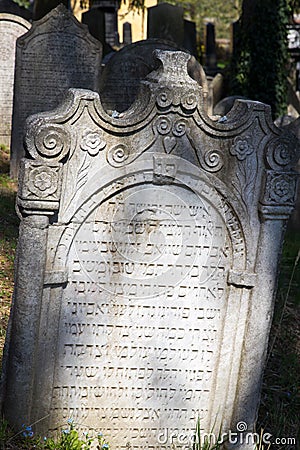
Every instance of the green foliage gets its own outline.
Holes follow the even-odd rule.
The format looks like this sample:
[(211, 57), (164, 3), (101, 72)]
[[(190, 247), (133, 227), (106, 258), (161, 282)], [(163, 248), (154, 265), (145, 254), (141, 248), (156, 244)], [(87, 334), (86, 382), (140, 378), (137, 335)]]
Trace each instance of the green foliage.
[(42, 438), (34, 433), (32, 426), (23, 425), (21, 430), (16, 434), (12, 435), (12, 433), (8, 426), (8, 424), (3, 418), (0, 422), (0, 449), (14, 449), (18, 448), (18, 450), (24, 449), (55, 450), (90, 450), (93, 444), (97, 443), (97, 450), (110, 450), (110, 445), (101, 432), (96, 436), (91, 436), (86, 432), (83, 433), (83, 438), (80, 437), (73, 420), (69, 418), (67, 425), (61, 431), (60, 435), (56, 438)]
[(30, 1), (28, 0), (12, 0), (16, 3), (21, 7), (23, 7), (27, 9), (30, 7)]
[(232, 71), (232, 95), (239, 95), (271, 105), (274, 118), (286, 113), (287, 91), (287, 74), (288, 64), (287, 31), (286, 25), (288, 24), (292, 9), (291, 0), (250, 0), (244, 0), (243, 11), (239, 24), (239, 33), (236, 53), (233, 58)]

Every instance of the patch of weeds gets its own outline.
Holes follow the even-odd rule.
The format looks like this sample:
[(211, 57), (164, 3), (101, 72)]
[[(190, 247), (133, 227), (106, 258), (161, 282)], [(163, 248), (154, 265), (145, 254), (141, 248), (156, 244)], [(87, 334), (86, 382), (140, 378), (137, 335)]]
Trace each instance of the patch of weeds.
[(19, 432), (13, 435), (7, 426), (7, 422), (3, 420), (0, 424), (0, 440), (1, 438), (1, 428), (3, 423), (4, 430), (1, 450), (31, 450), (35, 449), (40, 450), (90, 450), (95, 443), (98, 450), (109, 450), (111, 449), (110, 445), (101, 432), (96, 435), (91, 435), (87, 432), (83, 432), (81, 438), (75, 424), (74, 419), (69, 419), (65, 427), (62, 428), (58, 437), (54, 438), (41, 437), (35, 434), (33, 430), (33, 425), (26, 426), (25, 423)]
[(0, 172), (3, 173), (9, 173), (10, 159), (10, 152), (8, 147), (2, 143), (0, 143)]

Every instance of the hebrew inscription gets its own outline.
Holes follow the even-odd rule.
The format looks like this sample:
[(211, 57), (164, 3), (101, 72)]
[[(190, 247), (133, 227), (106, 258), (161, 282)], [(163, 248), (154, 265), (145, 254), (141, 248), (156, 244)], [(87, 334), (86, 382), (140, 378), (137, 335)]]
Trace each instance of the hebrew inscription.
[[(81, 423), (97, 424), (101, 418), (102, 431), (111, 437), (113, 448), (121, 450), (123, 439), (127, 437), (134, 448), (142, 449), (149, 445), (159, 446), (158, 437), (165, 429), (184, 428), (192, 435), (198, 415), (205, 417), (208, 409), (220, 341), (220, 322), (224, 312), (226, 275), (230, 254), (228, 238), (224, 221), (211, 203), (182, 187), (174, 186), (167, 190), (162, 186), (142, 185), (129, 189), (105, 202), (87, 217), (76, 233), (68, 258), (69, 282), (64, 294), (60, 332), (57, 374), (53, 391), (53, 412), (66, 418), (72, 415)], [(151, 423), (151, 433), (144, 433)]]

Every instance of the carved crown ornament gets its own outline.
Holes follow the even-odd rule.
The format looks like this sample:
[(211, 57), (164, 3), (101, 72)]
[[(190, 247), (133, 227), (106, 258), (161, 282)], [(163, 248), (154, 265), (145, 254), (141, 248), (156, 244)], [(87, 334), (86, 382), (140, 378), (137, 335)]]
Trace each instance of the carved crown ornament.
[[(182, 52), (156, 50), (156, 56), (160, 62), (159, 69), (149, 74), (142, 84), (136, 101), (125, 113), (111, 116), (103, 109), (99, 95), (91, 91), (76, 89), (69, 90), (61, 106), (53, 111), (31, 116), (27, 121), (25, 141), (28, 157), (22, 163), (18, 204), (26, 214), (37, 212), (52, 215), (59, 207), (63, 169), (74, 157), (78, 158), (85, 169), (95, 166), (98, 158), (102, 158), (101, 164), (107, 164), (115, 170), (130, 165), (146, 151), (189, 159), (207, 173), (219, 178), (240, 196), (246, 210), (250, 208), (261, 176), (265, 179), (260, 196), (261, 205), (282, 208), (285, 198), (291, 209), (297, 176), (293, 169), (299, 157), (299, 142), (294, 135), (285, 133), (273, 125), (269, 107), (259, 102), (240, 100), (229, 113), (225, 122), (208, 117), (202, 87), (188, 75), (187, 66), (190, 56)], [(280, 191), (279, 174), (285, 172)]]

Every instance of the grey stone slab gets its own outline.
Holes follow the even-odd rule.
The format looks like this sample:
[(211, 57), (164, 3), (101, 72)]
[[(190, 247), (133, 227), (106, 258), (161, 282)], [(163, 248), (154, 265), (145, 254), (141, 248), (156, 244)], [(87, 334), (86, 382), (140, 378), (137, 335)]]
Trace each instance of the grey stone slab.
[(30, 31), (17, 40), (13, 116), (12, 144), (11, 153), (11, 177), (17, 177), (20, 159), (24, 156), (23, 147), (24, 122), (28, 116), (39, 111), (44, 111), (56, 107), (67, 89), (71, 87), (85, 88), (97, 90), (100, 76), (100, 67), (102, 55), (102, 44), (90, 35), (86, 26), (79, 23), (75, 18), (62, 4), (40, 20), (34, 23)]
[(185, 52), (159, 51), (155, 54), (161, 63), (158, 69), (147, 76), (134, 107), (118, 118), (109, 116), (104, 110), (98, 93), (73, 89), (58, 109), (33, 116), (27, 120), (26, 143), (29, 155), (22, 162), (17, 203), (22, 219), (16, 271), (16, 283), (3, 372), (3, 413), (17, 430), (24, 423), (35, 424), (35, 430), (43, 434), (62, 426), (71, 416), (82, 430), (102, 431), (114, 449), (165, 449), (190, 447), (197, 419), (201, 418), (202, 433), (238, 431), (240, 435), (230, 447), (244, 450), (253, 448), (245, 439), (254, 430), (274, 301), (279, 258), (286, 222), (294, 206), (297, 176), (293, 168), (299, 157), (299, 145), (296, 136), (273, 126), (269, 107), (259, 102), (237, 101), (224, 121), (211, 121), (204, 107), (203, 88), (187, 74), (189, 56)]
[[(113, 55), (106, 64), (102, 72), (100, 86), (101, 101), (105, 109), (111, 113), (113, 111), (123, 112), (129, 108), (134, 102), (137, 96), (141, 81), (152, 71), (158, 68), (159, 62), (153, 55), (154, 50), (158, 49), (167, 50), (183, 50), (170, 42), (158, 39), (146, 39), (148, 40), (139, 41), (125, 47)], [(200, 65), (195, 58), (191, 58), (189, 65), (189, 73), (199, 84), (203, 85), (203, 89), (207, 92), (207, 85), (204, 72)]]
[(5, 13), (0, 13), (0, 33), (1, 37), (0, 42), (0, 143), (10, 147), (13, 100), (15, 61), (15, 56), (16, 40), (30, 29), (31, 25), (28, 21), (21, 17), (16, 15)]

